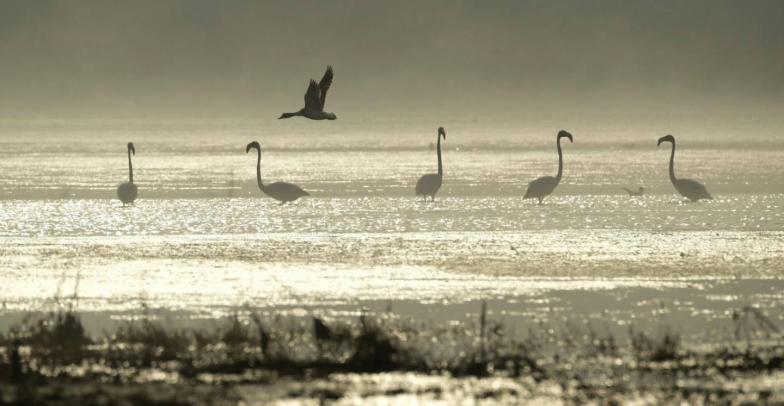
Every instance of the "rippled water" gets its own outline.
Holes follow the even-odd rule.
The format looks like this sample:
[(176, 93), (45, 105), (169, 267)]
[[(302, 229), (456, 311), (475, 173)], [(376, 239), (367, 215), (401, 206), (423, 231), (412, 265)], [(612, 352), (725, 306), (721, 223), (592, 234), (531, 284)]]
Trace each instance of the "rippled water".
[[(599, 122), (575, 120), (562, 124), (543, 117), (534, 124), (463, 119), (438, 122), (417, 119), (403, 125), (382, 121), (329, 123), (227, 120), (223, 121), (8, 121), (0, 123), (0, 272), (2, 311), (45, 310), (66, 299), (81, 309), (117, 312), (137, 310), (142, 302), (154, 307), (206, 315), (223, 314), (241, 306), (340, 307), (374, 306), (387, 301), (428, 305), (433, 317), (457, 317), (464, 309), (436, 315), (434, 303), (454, 305), (493, 297), (497, 308), (526, 319), (525, 305), (575, 291), (585, 295), (556, 300), (565, 314), (581, 312), (580, 301), (626, 312), (634, 296), (688, 303), (707, 296), (730, 299), (699, 301), (698, 307), (681, 306), (683, 321), (705, 309), (716, 318), (730, 307), (753, 303), (780, 310), (781, 300), (767, 296), (771, 287), (780, 288), (784, 259), (784, 135), (776, 133), (777, 121), (735, 117), (730, 126), (720, 119), (675, 118), (665, 127), (665, 120)], [(656, 138), (671, 132), (677, 137), (676, 173), (705, 182), (715, 201), (685, 204), (676, 194), (667, 177), (668, 148), (656, 148)], [(564, 146), (565, 165), (563, 182), (542, 207), (521, 199), (529, 180), (556, 172), (555, 133), (562, 127), (574, 133), (575, 143)], [(254, 139), (262, 144), (262, 175), (267, 179), (294, 182), (313, 196), (283, 207), (262, 195), (255, 185), (255, 156), (245, 154), (244, 146)], [(444, 151), (445, 181), (435, 203), (421, 203), (412, 194), (418, 176), (436, 170), (434, 144), (438, 124), (447, 129)], [(121, 208), (114, 188), (127, 177), (126, 142), (136, 144), (134, 167), (140, 194), (136, 207)], [(646, 186), (646, 197), (630, 199), (620, 187), (636, 188)]]

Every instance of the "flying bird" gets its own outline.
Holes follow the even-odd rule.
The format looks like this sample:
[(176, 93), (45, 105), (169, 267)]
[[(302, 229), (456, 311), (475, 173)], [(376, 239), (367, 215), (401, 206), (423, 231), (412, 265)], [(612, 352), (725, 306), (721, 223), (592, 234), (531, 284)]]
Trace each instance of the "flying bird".
[(573, 138), (571, 134), (562, 130), (557, 135), (557, 148), (559, 159), (558, 173), (557, 173), (556, 177), (547, 176), (536, 179), (529, 184), (523, 199), (533, 198), (537, 198), (541, 205), (544, 198), (552, 193), (558, 185), (562, 176), (563, 166), (562, 151), (560, 143), (561, 138), (568, 138), (570, 142), (573, 142)]
[(327, 93), (333, 81), (334, 72), (332, 67), (328, 66), (326, 71), (323, 77), (319, 83), (311, 79), (306, 93), (304, 97), (305, 107), (294, 113), (283, 113), (278, 119), (285, 119), (296, 116), (302, 116), (314, 120), (336, 120), (336, 115), (324, 111), (325, 102)]
[(283, 204), (294, 201), (301, 197), (310, 195), (297, 186), (296, 185), (284, 182), (277, 182), (266, 185), (263, 184), (260, 172), (260, 146), (258, 142), (255, 141), (248, 144), (246, 148), (246, 154), (252, 149), (256, 149), (258, 153), (257, 158), (257, 180), (258, 186), (263, 193), (270, 197), (279, 201)]
[(676, 178), (674, 171), (675, 139), (673, 135), (667, 135), (658, 139), (657, 147), (661, 145), (664, 142), (672, 142), (672, 149), (669, 166), (669, 176), (672, 183), (679, 193), (693, 202), (697, 202), (701, 199), (706, 199), (713, 200), (712, 196), (709, 194), (704, 185), (696, 181), (689, 179), (680, 179)]
[(631, 190), (624, 187), (623, 189), (630, 195), (628, 196), (643, 196), (644, 192), (644, 187), (640, 186), (637, 191)]
[(422, 176), (418, 181), (415, 188), (415, 195), (418, 196), (422, 195), (424, 200), (426, 201), (427, 196), (431, 196), (433, 202), (436, 194), (439, 190), (442, 184), (443, 175), (441, 153), (441, 138), (445, 139), (446, 135), (443, 127), (438, 127), (437, 144), (438, 173), (434, 174), (427, 174)]
[(131, 141), (127, 145), (129, 172), (129, 182), (119, 185), (117, 192), (118, 197), (125, 207), (128, 204), (133, 204), (138, 194), (138, 189), (133, 180), (133, 170), (131, 158), (131, 154), (135, 156), (135, 147)]

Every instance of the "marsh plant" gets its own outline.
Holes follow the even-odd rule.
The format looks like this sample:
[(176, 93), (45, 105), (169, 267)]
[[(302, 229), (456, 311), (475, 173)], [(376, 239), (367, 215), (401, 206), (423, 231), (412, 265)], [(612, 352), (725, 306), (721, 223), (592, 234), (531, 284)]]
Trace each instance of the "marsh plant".
[(694, 379), (714, 380), (717, 374), (728, 377), (772, 372), (784, 367), (784, 344), (780, 340), (753, 346), (737, 341), (705, 351), (692, 350), (683, 343), (677, 331), (663, 324), (650, 332), (630, 328), (628, 341), (619, 340), (606, 329), (598, 329), (590, 323), (568, 323), (562, 328), (540, 325), (523, 332), (493, 317), (484, 302), (475, 322), (434, 325), (420, 321), (398, 319), (387, 313), (374, 317), (364, 314), (355, 319), (331, 319), (312, 316), (298, 317), (264, 316), (250, 312), (236, 313), (212, 329), (173, 329), (147, 315), (139, 320), (126, 322), (114, 332), (100, 337), (89, 337), (78, 314), (70, 311), (54, 312), (37, 318), (29, 317), (0, 336), (0, 345), (4, 347), (0, 365), (0, 388), (38, 388), (36, 393), (50, 393), (69, 380), (78, 379), (83, 382), (151, 385), (160, 380), (180, 385), (229, 385), (240, 382), (271, 385), (283, 377), (299, 380), (349, 373), (370, 375), (391, 372), (413, 372), (427, 376), (467, 377), (521, 380), (536, 385), (556, 384), (564, 388), (563, 397), (577, 403), (603, 398), (663, 389), (680, 396), (708, 391), (707, 387), (680, 388), (674, 379), (682, 375)]

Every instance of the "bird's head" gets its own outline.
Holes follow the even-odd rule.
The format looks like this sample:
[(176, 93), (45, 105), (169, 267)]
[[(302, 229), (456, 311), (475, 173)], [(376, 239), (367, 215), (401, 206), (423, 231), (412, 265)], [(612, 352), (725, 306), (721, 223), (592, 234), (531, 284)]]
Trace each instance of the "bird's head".
[(644, 187), (640, 186), (639, 189), (640, 192), (644, 191)]
[(663, 137), (662, 137), (658, 140), (657, 147), (660, 146), (661, 143), (666, 142), (670, 142), (674, 144), (675, 142), (675, 140), (673, 136), (671, 135), (667, 135)]
[(336, 120), (337, 118), (335, 114), (333, 113), (327, 113), (326, 116), (327, 120)]
[(249, 143), (246, 148), (246, 153), (247, 153), (252, 149), (254, 148), (260, 151), (260, 146), (258, 142), (256, 141), (252, 141), (254, 142)]
[(564, 130), (560, 130), (557, 136), (557, 140), (559, 140), (564, 137), (568, 138), (572, 144), (573, 142), (573, 135), (568, 132)]
[(439, 135), (445, 140), (446, 139), (446, 135), (445, 131), (443, 127), (439, 127), (438, 130)]
[(127, 148), (129, 152), (135, 156), (135, 148), (133, 143), (131, 142), (130, 142), (127, 144)]

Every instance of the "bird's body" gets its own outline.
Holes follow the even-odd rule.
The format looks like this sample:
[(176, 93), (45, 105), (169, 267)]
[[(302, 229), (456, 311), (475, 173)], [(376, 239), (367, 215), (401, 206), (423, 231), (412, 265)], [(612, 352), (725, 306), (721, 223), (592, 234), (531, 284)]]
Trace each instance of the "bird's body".
[(318, 84), (311, 78), (308, 89), (304, 97), (305, 107), (294, 113), (283, 113), (278, 119), (284, 119), (298, 116), (305, 117), (312, 120), (336, 120), (336, 114), (325, 112), (324, 109), (327, 92), (331, 86), (334, 75), (333, 67), (328, 66), (326, 73)]
[(558, 172), (555, 177), (547, 176), (539, 178), (529, 183), (526, 193), (522, 199), (536, 198), (541, 205), (544, 198), (553, 192), (560, 182), (562, 176), (563, 166), (562, 150), (560, 144), (560, 139), (564, 137), (568, 138), (573, 143), (573, 138), (571, 134), (562, 130), (557, 134), (557, 149), (559, 157), (559, 163)]
[(133, 143), (128, 143), (127, 148), (128, 152), (129, 174), (129, 182), (119, 185), (117, 191), (118, 197), (124, 206), (128, 204), (133, 204), (138, 195), (138, 189), (133, 180), (133, 170), (131, 158), (131, 155), (135, 155), (135, 148)]
[(294, 184), (283, 182), (275, 182), (264, 186), (266, 187), (260, 190), (267, 195), (283, 203), (292, 202), (301, 197), (309, 196), (309, 194)]
[(644, 194), (644, 188), (642, 187), (638, 187), (640, 188), (636, 191), (628, 189), (624, 187), (623, 189), (630, 195), (628, 196), (638, 196), (636, 197), (643, 196)]
[(415, 188), (415, 196), (422, 196), (425, 201), (427, 196), (431, 196), (431, 200), (434, 201), (434, 197), (441, 187), (443, 179), (443, 174), (440, 143), (442, 136), (445, 141), (446, 134), (442, 126), (438, 130), (437, 146), (438, 168), (438, 173), (423, 175), (418, 181)]
[(279, 201), (283, 204), (295, 201), (299, 198), (305, 196), (309, 196), (309, 194), (294, 184), (283, 182), (275, 182), (264, 186), (260, 173), (260, 147), (259, 143), (254, 141), (246, 146), (246, 153), (254, 148), (257, 149), (258, 154), (257, 159), (257, 183), (261, 191), (268, 196)]
[(704, 185), (694, 180), (688, 179), (679, 179), (673, 183), (677, 191), (683, 196), (688, 198), (691, 202), (696, 202), (702, 199), (713, 200), (712, 196), (709, 193)]
[(539, 199), (539, 204), (541, 204), (544, 197), (549, 196), (553, 192), (560, 182), (560, 179), (552, 176), (543, 176), (529, 183), (524, 199), (535, 198)]
[(431, 196), (433, 200), (435, 195), (439, 190), (442, 184), (443, 179), (443, 175), (435, 174), (426, 174), (421, 177), (418, 181), (415, 188), (415, 196), (423, 196), (425, 200), (427, 196)]
[(124, 183), (119, 186), (117, 191), (118, 197), (124, 205), (129, 204), (133, 204), (135, 200), (138, 195), (138, 190), (137, 186), (133, 183)]
[(674, 169), (675, 141), (674, 137), (671, 135), (666, 135), (658, 140), (657, 146), (664, 142), (672, 142), (672, 147), (669, 168), (669, 175), (671, 182), (678, 192), (683, 196), (694, 202), (704, 199), (713, 200), (712, 196), (709, 193), (704, 185), (694, 180), (688, 179), (679, 179), (675, 176)]

